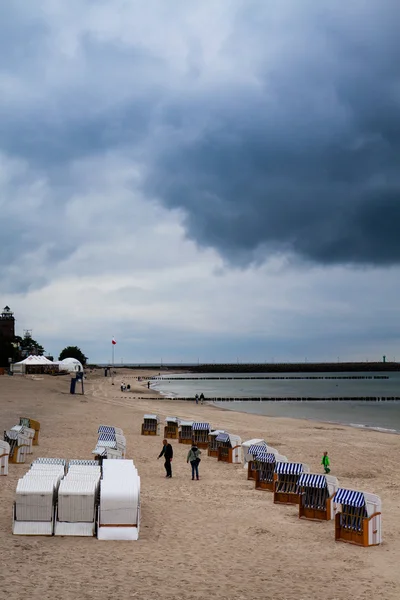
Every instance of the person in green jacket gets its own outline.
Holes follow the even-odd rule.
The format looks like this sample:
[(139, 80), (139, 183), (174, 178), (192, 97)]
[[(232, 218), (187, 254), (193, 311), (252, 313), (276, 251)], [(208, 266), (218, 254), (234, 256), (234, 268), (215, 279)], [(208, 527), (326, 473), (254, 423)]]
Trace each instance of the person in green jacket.
[(199, 464), (201, 459), (200, 458), (201, 452), (198, 448), (194, 441), (192, 444), (191, 448), (188, 453), (187, 458), (187, 463), (191, 462), (190, 463), (192, 468), (192, 480), (194, 480), (196, 475), (196, 479), (199, 480), (199, 476), (198, 467)]
[(328, 456), (328, 452), (324, 452), (321, 463), (324, 467), (325, 472), (326, 474), (330, 473), (330, 460)]

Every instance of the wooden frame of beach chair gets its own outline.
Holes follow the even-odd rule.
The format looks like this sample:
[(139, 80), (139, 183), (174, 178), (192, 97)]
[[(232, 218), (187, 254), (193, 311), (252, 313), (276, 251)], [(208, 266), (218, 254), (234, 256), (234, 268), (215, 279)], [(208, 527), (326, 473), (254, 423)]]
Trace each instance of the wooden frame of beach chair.
[(218, 444), (218, 455), (217, 457), (219, 462), (225, 462), (231, 464), (237, 464), (241, 463), (241, 450), (242, 446), (240, 437), (236, 435), (225, 432), (219, 434), (216, 439), (216, 443)]
[(333, 500), (338, 488), (338, 483), (337, 478), (329, 475), (312, 474), (308, 473), (301, 475), (298, 483), (301, 495), (299, 505), (299, 518), (321, 521), (326, 521), (334, 519), (335, 513)]
[(165, 419), (164, 434), (164, 438), (167, 439), (178, 439), (179, 437), (179, 419), (176, 417), (166, 417)]
[(209, 432), (208, 438), (208, 442), (207, 455), (210, 457), (218, 458), (218, 445), (216, 441), (217, 436), (221, 433), (227, 433), (223, 430), (214, 430)]
[(32, 429), (35, 431), (32, 444), (35, 446), (39, 445), (39, 439), (40, 423), (37, 421), (33, 419), (24, 417), (20, 417), (20, 422), (19, 424)]
[(210, 430), (210, 426), (209, 423), (201, 422), (194, 422), (192, 429), (192, 442), (197, 445), (198, 448), (204, 449), (208, 449), (208, 438)]
[(181, 419), (178, 430), (179, 439), (178, 437), (179, 443), (191, 445), (192, 441), (193, 429), (193, 421), (182, 421)]
[(141, 434), (143, 435), (154, 436), (159, 435), (159, 419), (157, 415), (153, 414), (145, 414), (143, 423), (141, 427)]
[(340, 488), (336, 492), (333, 500), (337, 510), (335, 518), (335, 541), (341, 541), (365, 547), (380, 545), (382, 542), (381, 513), (381, 501), (379, 497), (373, 494)]
[(304, 473), (309, 473), (310, 471), (309, 466), (302, 463), (277, 462), (275, 467), (274, 480), (274, 504), (292, 504), (297, 505), (299, 504), (301, 495), (298, 484), (300, 476)]
[(0, 441), (0, 476), (4, 476), (8, 475), (8, 467), (9, 461), (10, 447), (9, 443), (6, 441)]

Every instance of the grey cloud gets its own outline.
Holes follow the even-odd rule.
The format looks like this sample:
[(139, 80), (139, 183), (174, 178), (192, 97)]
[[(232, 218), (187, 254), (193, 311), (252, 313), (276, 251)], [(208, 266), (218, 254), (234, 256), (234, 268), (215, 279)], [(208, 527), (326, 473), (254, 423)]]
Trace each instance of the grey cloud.
[[(272, 252), (288, 252), (319, 263), (392, 264), (400, 262), (400, 241), (396, 224), (400, 222), (400, 176), (398, 170), (400, 151), (400, 40), (394, 26), (400, 17), (400, 5), (391, 2), (385, 3), (372, 2), (373, 10), (364, 15), (361, 10), (346, 22), (346, 11), (341, 20), (326, 21), (320, 13), (312, 26), (293, 38), (304, 46), (291, 48), (292, 55), (272, 66), (268, 52), (268, 15), (259, 13), (255, 39), (247, 22), (240, 26), (236, 40), (245, 40), (258, 51), (257, 84), (253, 89), (224, 88), (217, 99), (211, 93), (203, 103), (193, 106), (193, 112), (202, 111), (208, 124), (197, 138), (182, 141), (182, 131), (176, 128), (168, 146), (158, 152), (148, 182), (148, 190), (169, 206), (184, 208), (188, 233), (201, 244), (214, 246), (230, 260), (248, 262)], [(183, 100), (179, 107), (173, 106), (170, 113), (188, 112), (188, 106)]]
[[(63, 211), (72, 197), (85, 189), (69, 170), (70, 162), (116, 150), (133, 161), (140, 159), (147, 175), (143, 192), (168, 207), (184, 210), (188, 235), (202, 245), (215, 247), (227, 260), (239, 265), (263, 261), (270, 253), (285, 253), (322, 264), (390, 265), (400, 262), (400, 241), (396, 227), (400, 217), (400, 177), (397, 164), (400, 154), (400, 40), (397, 30), (400, 14), (400, 5), (392, 0), (349, 3), (345, 6), (331, 3), (322, 6), (311, 1), (284, 3), (239, 0), (226, 5), (235, 11), (232, 27), (215, 60), (221, 60), (221, 70), (206, 61), (207, 39), (187, 38), (187, 71), (174, 66), (148, 46), (130, 46), (94, 37), (93, 32), (80, 35), (78, 58), (71, 60), (61, 57), (50, 20), (24, 12), (24, 2), (0, 10), (0, 46), (5, 66), (37, 95), (20, 98), (17, 108), (0, 96), (0, 151), (23, 159), (52, 185), (44, 209), (32, 228), (32, 214), (20, 212), (0, 221), (0, 235), (8, 241), (1, 260), (17, 259), (28, 248), (32, 253), (47, 241), (55, 251), (44, 253), (47, 262), (72, 253), (81, 240), (62, 228)], [(49, 63), (55, 80), (46, 80), (45, 74)], [(164, 30), (154, 15), (154, 26)], [(5, 192), (13, 198), (12, 185)], [(110, 228), (113, 217), (107, 212)]]

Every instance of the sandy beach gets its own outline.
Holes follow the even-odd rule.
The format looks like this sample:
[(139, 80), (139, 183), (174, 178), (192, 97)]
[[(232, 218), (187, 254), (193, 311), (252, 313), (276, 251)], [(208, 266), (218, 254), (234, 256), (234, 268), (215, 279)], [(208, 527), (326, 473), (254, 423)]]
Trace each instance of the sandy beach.
[[(161, 399), (138, 398), (156, 394), (133, 378), (147, 373), (127, 370), (119, 373), (114, 385), (99, 372), (90, 374), (86, 382), (85, 396), (69, 394), (69, 377), (0, 377), (0, 431), (17, 424), (21, 415), (37, 419), (41, 424), (40, 440), (31, 457), (91, 458), (99, 423), (122, 427), (127, 440), (127, 458), (133, 458), (141, 477), (142, 495), (142, 518), (139, 542), (101, 542), (94, 538), (17, 537), (11, 534), (11, 514), (17, 480), (28, 470), (29, 465), (10, 465), (8, 476), (0, 478), (0, 544), (1, 562), (0, 597), (12, 600), (28, 597), (33, 600), (128, 599), (192, 600), (196, 599), (235, 600), (270, 598), (277, 600), (297, 600), (398, 599), (400, 587), (400, 493), (399, 436), (308, 421), (266, 417), (220, 410), (211, 406)], [(332, 474), (338, 477), (340, 485), (378, 494), (382, 498), (384, 543), (379, 547), (365, 549), (334, 541), (334, 524), (309, 522), (298, 519), (297, 507), (273, 505), (272, 494), (255, 490), (242, 466), (222, 464), (203, 453), (199, 481), (192, 482), (186, 459), (188, 448), (174, 440), (173, 479), (166, 479), (162, 460), (156, 461), (162, 446), (162, 436), (152, 438), (139, 435), (145, 412), (155, 412), (163, 419), (168, 415), (209, 422), (214, 426), (239, 434), (243, 440), (261, 437), (291, 460), (306, 462), (313, 472), (320, 472), (321, 453), (328, 449), (332, 464)], [(133, 387), (131, 393), (120, 393), (119, 383), (122, 379)]]

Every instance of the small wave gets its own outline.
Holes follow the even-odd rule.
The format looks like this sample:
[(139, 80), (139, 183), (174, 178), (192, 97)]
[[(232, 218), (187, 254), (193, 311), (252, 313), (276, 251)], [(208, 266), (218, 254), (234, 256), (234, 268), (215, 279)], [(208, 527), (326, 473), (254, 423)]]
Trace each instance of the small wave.
[(398, 430), (390, 428), (386, 428), (377, 426), (369, 425), (354, 423), (350, 423), (351, 428), (352, 427), (371, 430), (377, 431), (385, 433), (393, 433), (397, 434), (400, 433)]

